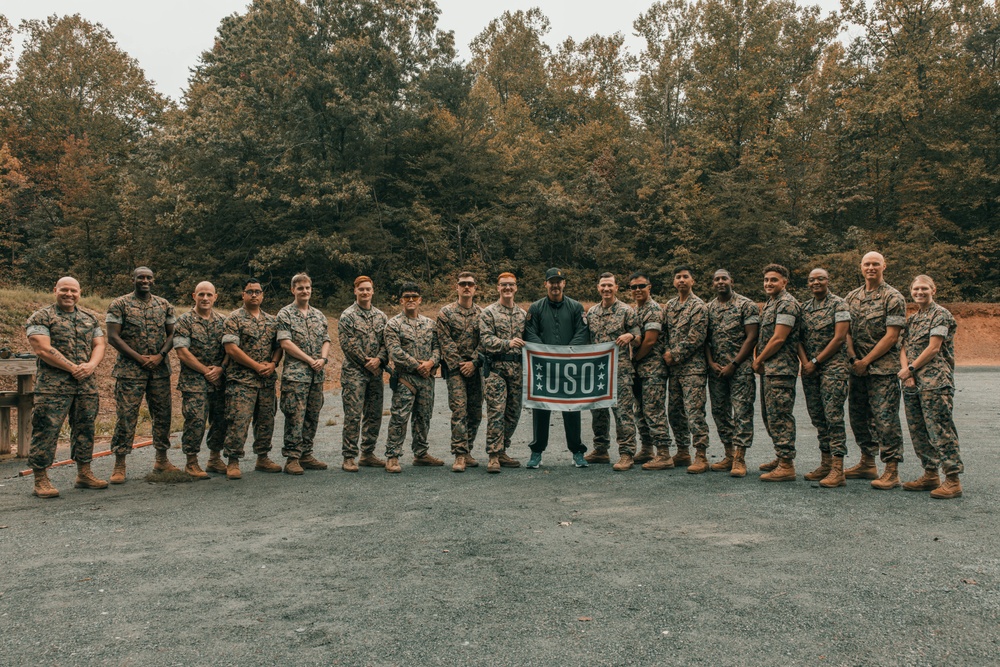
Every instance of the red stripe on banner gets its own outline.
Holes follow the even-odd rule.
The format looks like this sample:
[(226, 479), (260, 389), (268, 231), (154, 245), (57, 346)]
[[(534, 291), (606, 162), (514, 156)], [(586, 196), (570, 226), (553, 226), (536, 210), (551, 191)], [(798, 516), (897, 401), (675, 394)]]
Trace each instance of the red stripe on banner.
[(603, 400), (610, 400), (613, 394), (609, 393), (600, 397), (589, 397), (585, 399), (556, 399), (545, 397), (534, 397), (529, 390), (528, 396), (528, 400), (532, 400), (540, 402), (566, 404), (577, 404), (592, 403)]
[(555, 353), (526, 350), (529, 357), (534, 356), (546, 357), (573, 358), (585, 357), (598, 358), (608, 355), (614, 356), (617, 352), (617, 347), (605, 352), (570, 353)]

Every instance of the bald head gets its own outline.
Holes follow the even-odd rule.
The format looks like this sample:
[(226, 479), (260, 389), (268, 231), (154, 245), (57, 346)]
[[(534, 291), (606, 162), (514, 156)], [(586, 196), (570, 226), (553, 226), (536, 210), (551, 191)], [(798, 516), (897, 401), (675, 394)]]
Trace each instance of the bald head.
[(885, 266), (885, 259), (883, 255), (874, 251), (872, 251), (865, 254), (862, 259), (862, 267), (868, 262), (877, 262), (883, 266)]
[(216, 291), (214, 286), (211, 282), (207, 281), (202, 281), (197, 284), (193, 293), (195, 296), (199, 293), (204, 292), (209, 292), (215, 295)]
[(78, 281), (74, 278), (69, 276), (65, 276), (58, 280), (55, 286), (55, 290), (58, 294), (60, 287), (66, 285), (70, 285), (74, 287), (77, 291), (80, 291), (80, 285)]
[(882, 254), (873, 251), (865, 254), (862, 259), (860, 268), (866, 283), (866, 289), (871, 290), (879, 286), (883, 281), (883, 275), (886, 267), (886, 263)]
[(212, 310), (217, 299), (216, 289), (212, 283), (208, 281), (201, 281), (196, 286), (193, 295), (195, 310), (200, 316), (207, 317), (211, 314)]
[(54, 292), (58, 308), (66, 312), (72, 312), (76, 307), (81, 295), (80, 283), (74, 278), (67, 276), (58, 280), (54, 288)]

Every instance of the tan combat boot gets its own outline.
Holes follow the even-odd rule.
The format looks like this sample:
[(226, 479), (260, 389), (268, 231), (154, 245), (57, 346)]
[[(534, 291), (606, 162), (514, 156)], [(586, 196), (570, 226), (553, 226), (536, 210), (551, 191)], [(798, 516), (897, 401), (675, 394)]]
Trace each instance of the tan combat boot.
[(300, 458), (299, 461), (304, 470), (324, 470), (328, 469), (328, 464), (316, 458), (311, 452)]
[(776, 458), (768, 462), (759, 465), (759, 471), (770, 472), (776, 469), (780, 462), (778, 458)]
[(611, 467), (615, 471), (627, 471), (633, 467), (634, 461), (632, 455), (626, 454), (621, 454), (619, 460)]
[(828, 474), (823, 479), (819, 481), (820, 486), (826, 488), (833, 488), (842, 486), (846, 486), (846, 480), (843, 467), (843, 457), (837, 456), (832, 456), (830, 470)]
[(709, 470), (719, 472), (729, 471), (732, 469), (733, 461), (733, 452), (734, 448), (730, 445), (724, 445), (725, 457), (721, 460), (711, 465)]
[(959, 478), (959, 474), (955, 473), (951, 473), (946, 475), (945, 483), (930, 493), (930, 498), (941, 499), (950, 499), (957, 498), (962, 496), (962, 490)]
[(689, 446), (678, 446), (677, 451), (672, 458), (672, 462), (675, 467), (686, 467), (691, 465), (692, 461), (689, 451)]
[(641, 464), (651, 461), (657, 455), (652, 445), (643, 442), (640, 449), (634, 457), (634, 463)]
[(472, 457), (471, 453), (464, 454), (465, 463), (466, 467), (479, 467), (479, 462)]
[(696, 454), (694, 459), (690, 466), (686, 469), (688, 474), (701, 474), (707, 472), (709, 468), (705, 448), (696, 448)]
[(379, 458), (373, 453), (363, 453), (358, 462), (358, 467), (375, 467), (384, 468), (386, 465), (386, 461)]
[(796, 480), (796, 473), (792, 459), (779, 458), (777, 467), (772, 471), (766, 473), (760, 476), (760, 481), (769, 482), (787, 482)]
[(669, 453), (669, 447), (658, 447), (656, 456), (651, 460), (641, 465), (643, 470), (664, 470), (674, 468), (674, 463), (672, 458)]
[(936, 468), (932, 470), (925, 469), (923, 475), (919, 478), (915, 480), (903, 483), (902, 488), (907, 491), (932, 491), (940, 486), (940, 480), (938, 471)]
[(494, 454), (490, 454), (489, 457), (487, 467), (486, 469), (488, 473), (500, 473), (501, 471), (502, 464), (500, 459), (500, 455)]
[(426, 452), (420, 456), (415, 456), (411, 465), (418, 466), (444, 466), (444, 461), (433, 456)]
[(270, 473), (279, 473), (282, 471), (282, 467), (278, 464), (270, 459), (266, 453), (258, 456), (254, 467), (255, 471)]
[(844, 470), (846, 479), (863, 479), (876, 480), (879, 476), (874, 457), (863, 453), (860, 460), (856, 465)]
[(358, 472), (359, 468), (359, 464), (355, 462), (354, 458), (348, 457), (343, 460), (342, 466), (342, 470), (349, 472)]
[(188, 454), (186, 457), (186, 463), (184, 472), (194, 479), (209, 479), (209, 474), (200, 468), (197, 454)]
[(235, 457), (230, 457), (226, 469), (226, 477), (230, 480), (239, 480), (242, 476), (239, 464), (239, 459)]
[(206, 472), (221, 474), (226, 474), (227, 470), (226, 465), (221, 456), (221, 452), (217, 451), (211, 451), (205, 469)]
[(817, 481), (825, 478), (830, 471), (832, 462), (832, 455), (828, 452), (821, 452), (821, 463), (816, 469), (804, 475), (803, 478), (808, 481)]
[(880, 490), (888, 490), (896, 488), (901, 485), (898, 475), (898, 463), (891, 461), (886, 463), (886, 466), (881, 477), (871, 482), (871, 487)]
[(50, 482), (47, 475), (47, 469), (43, 468), (33, 468), (34, 480), (33, 495), (42, 498), (55, 498), (60, 496), (59, 492)]
[(747, 472), (745, 460), (746, 447), (737, 446), (734, 448), (733, 463), (730, 472), (730, 477), (737, 477), (741, 478), (746, 476)]
[(453, 472), (464, 472), (466, 468), (465, 456), (461, 454), (455, 455), (455, 460), (451, 468)]
[(110, 484), (123, 484), (126, 480), (126, 455), (122, 454), (117, 454), (115, 457), (115, 462), (112, 473), (109, 479)]
[(385, 464), (384, 469), (386, 473), (401, 473), (402, 471), (399, 461), (398, 457), (388, 457)]
[(163, 473), (168, 473), (181, 472), (180, 469), (170, 462), (168, 457), (167, 450), (161, 450), (157, 449), (156, 451), (153, 469), (154, 472)]
[(287, 457), (284, 469), (284, 473), (291, 475), (304, 475), (304, 470), (300, 463), (299, 459), (294, 457)]
[(104, 489), (108, 487), (108, 482), (97, 478), (93, 473), (91, 467), (91, 463), (78, 463), (78, 473), (74, 485), (76, 488), (97, 489)]
[(499, 464), (503, 467), (517, 468), (521, 466), (521, 462), (518, 460), (511, 457), (507, 454), (506, 449), (498, 455)]
[(607, 449), (599, 449), (595, 448), (584, 456), (584, 460), (593, 464), (610, 464), (610, 457)]

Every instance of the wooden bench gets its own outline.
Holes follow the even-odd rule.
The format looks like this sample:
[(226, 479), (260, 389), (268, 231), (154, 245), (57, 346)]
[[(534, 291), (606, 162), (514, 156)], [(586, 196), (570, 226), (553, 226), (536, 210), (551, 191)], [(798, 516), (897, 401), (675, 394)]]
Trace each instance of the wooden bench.
[(0, 455), (11, 453), (11, 407), (17, 410), (18, 429), (17, 444), (17, 457), (24, 458), (28, 456), (32, 429), (32, 412), (34, 400), (34, 378), (36, 370), (36, 361), (32, 359), (13, 359), (0, 359), (0, 376), (17, 376), (17, 390), (0, 392)]

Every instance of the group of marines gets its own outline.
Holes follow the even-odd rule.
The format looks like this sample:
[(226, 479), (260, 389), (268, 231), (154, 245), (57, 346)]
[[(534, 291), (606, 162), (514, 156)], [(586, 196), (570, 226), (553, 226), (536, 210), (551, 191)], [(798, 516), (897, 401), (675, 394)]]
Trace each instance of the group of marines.
[[(620, 347), (616, 407), (593, 411), (593, 451), (582, 443), (579, 412), (562, 412), (568, 447), (578, 467), (610, 462), (610, 427), (613, 414), (619, 456), (613, 470), (686, 468), (691, 475), (718, 470), (743, 478), (754, 433), (755, 374), (761, 376), (762, 415), (777, 457), (760, 466), (762, 482), (795, 481), (795, 380), (801, 375), (809, 415), (818, 432), (822, 463), (803, 477), (827, 488), (844, 486), (847, 479), (869, 479), (876, 490), (898, 488), (903, 449), (899, 407), (903, 393), (911, 436), (926, 473), (903, 487), (941, 498), (960, 497), (962, 464), (951, 414), (954, 318), (933, 302), (933, 280), (918, 276), (910, 290), (921, 309), (907, 323), (904, 296), (884, 282), (885, 258), (874, 252), (865, 255), (860, 268), (866, 283), (842, 298), (830, 293), (828, 271), (817, 267), (808, 276), (811, 299), (801, 304), (787, 290), (789, 270), (775, 263), (763, 268), (765, 307), (735, 292), (732, 276), (722, 268), (713, 275), (714, 298), (707, 304), (694, 293), (694, 273), (683, 265), (672, 272), (676, 296), (661, 307), (653, 298), (650, 277), (640, 270), (627, 279), (635, 308), (619, 300), (616, 276), (602, 273), (597, 286), (600, 302), (588, 310), (564, 294), (564, 272), (551, 268), (545, 275), (546, 295), (525, 310), (516, 305), (517, 279), (511, 272), (498, 276), (499, 299), (483, 309), (474, 302), (478, 285), (472, 272), (458, 274), (457, 301), (442, 307), (435, 321), (420, 314), (422, 296), (416, 283), (404, 283), (398, 292), (402, 311), (391, 318), (373, 305), (374, 281), (365, 275), (354, 280), (355, 301), (338, 319), (338, 337), (342, 351), (343, 471), (375, 466), (397, 474), (408, 425), (414, 466), (442, 466), (445, 462), (429, 454), (428, 435), (438, 368), (447, 385), (455, 473), (480, 464), (471, 456), (486, 402), (488, 473), (521, 464), (506, 453), (521, 415), (522, 349), (526, 343), (562, 345), (614, 342)], [(310, 305), (311, 279), (302, 273), (290, 281), (294, 301), (273, 316), (262, 311), (263, 289), (253, 278), (243, 288), (243, 306), (225, 318), (214, 310), (217, 293), (210, 282), (199, 283), (193, 295), (195, 307), (177, 319), (170, 303), (152, 294), (153, 272), (142, 266), (133, 273), (134, 291), (113, 301), (106, 316), (107, 338), (119, 355), (114, 369), (117, 421), (111, 445), (115, 458), (110, 484), (124, 483), (141, 400), (145, 396), (152, 421), (156, 472), (181, 472), (168, 459), (171, 407), (169, 350), (176, 350), (181, 369), (177, 387), (183, 398), (185, 473), (203, 480), (212, 471), (239, 480), (246, 436), (252, 423), (256, 471), (296, 474), (328, 467), (312, 455), (331, 341), (325, 316)], [(78, 307), (80, 284), (68, 276), (56, 283), (56, 303), (33, 314), (26, 324), (28, 338), (39, 359), (30, 461), (38, 497), (59, 496), (47, 477), (61, 425), (69, 417), (78, 488), (106, 488), (90, 469), (98, 396), (93, 372), (104, 356), (104, 333), (95, 314)], [(548, 441), (550, 411), (533, 409), (529, 468), (538, 468)], [(280, 406), (284, 414), (283, 467), (269, 458), (277, 404), (277, 367), (282, 361)], [(381, 426), (385, 371), (393, 390), (384, 461), (374, 453)], [(707, 397), (726, 457), (708, 464)], [(845, 400), (862, 460), (846, 470)], [(204, 471), (197, 460), (207, 428), (209, 458)], [(874, 458), (880, 453), (885, 466), (880, 475)]]

